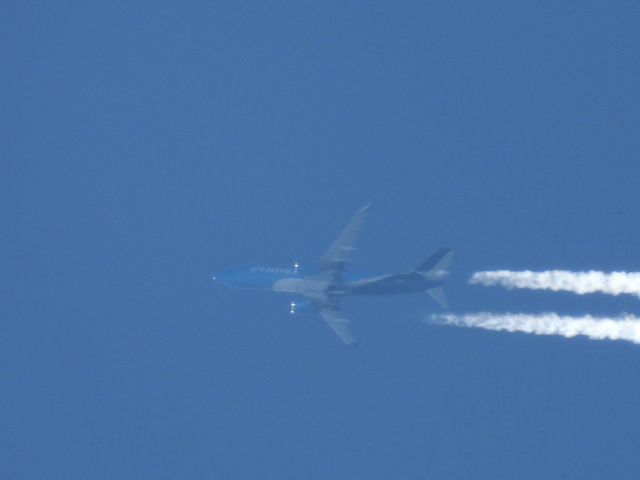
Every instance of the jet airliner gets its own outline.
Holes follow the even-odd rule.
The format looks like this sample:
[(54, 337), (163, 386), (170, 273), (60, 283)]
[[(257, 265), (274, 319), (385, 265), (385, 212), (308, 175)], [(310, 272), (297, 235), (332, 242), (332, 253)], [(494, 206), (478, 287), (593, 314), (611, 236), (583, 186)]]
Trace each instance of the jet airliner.
[(257, 267), (229, 270), (213, 276), (212, 279), (228, 286), (271, 290), (295, 295), (304, 299), (298, 302), (292, 300), (290, 307), (290, 314), (317, 313), (322, 317), (344, 343), (350, 345), (356, 342), (349, 328), (349, 321), (344, 315), (341, 309), (341, 301), (344, 297), (352, 295), (384, 295), (417, 292), (426, 292), (445, 309), (447, 305), (442, 286), (449, 273), (448, 269), (453, 253), (449, 248), (441, 248), (411, 272), (395, 274), (362, 275), (345, 272), (345, 266), (350, 260), (355, 249), (354, 245), (356, 237), (362, 227), (370, 209), (369, 204), (356, 213), (351, 221), (313, 268), (309, 269), (301, 267), (297, 262), (290, 268)]

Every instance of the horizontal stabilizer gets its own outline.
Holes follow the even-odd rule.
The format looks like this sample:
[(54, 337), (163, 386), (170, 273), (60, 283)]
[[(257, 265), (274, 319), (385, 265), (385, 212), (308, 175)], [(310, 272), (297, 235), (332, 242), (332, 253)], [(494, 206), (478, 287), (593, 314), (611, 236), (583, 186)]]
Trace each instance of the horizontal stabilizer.
[(426, 260), (418, 266), (416, 270), (419, 272), (424, 273), (432, 271), (448, 271), (449, 266), (452, 260), (453, 252), (450, 248), (441, 248)]
[(429, 289), (428, 288), (427, 293), (443, 308), (448, 310), (448, 303), (442, 286), (433, 288)]

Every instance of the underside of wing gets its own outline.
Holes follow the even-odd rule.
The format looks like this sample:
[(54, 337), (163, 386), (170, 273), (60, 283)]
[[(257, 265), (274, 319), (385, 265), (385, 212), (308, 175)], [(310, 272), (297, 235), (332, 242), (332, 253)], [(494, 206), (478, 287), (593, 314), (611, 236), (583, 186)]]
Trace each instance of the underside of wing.
[(356, 340), (350, 332), (349, 324), (349, 320), (341, 314), (343, 313), (338, 310), (329, 308), (325, 308), (319, 312), (322, 317), (343, 342), (348, 345), (352, 345), (356, 343)]
[(355, 249), (354, 244), (357, 236), (363, 225), (371, 205), (367, 205), (358, 211), (354, 217), (342, 233), (333, 243), (326, 253), (320, 258), (319, 263), (320, 269), (325, 272), (332, 272), (330, 271), (341, 272), (344, 268), (344, 264), (348, 262), (351, 258), (352, 254)]

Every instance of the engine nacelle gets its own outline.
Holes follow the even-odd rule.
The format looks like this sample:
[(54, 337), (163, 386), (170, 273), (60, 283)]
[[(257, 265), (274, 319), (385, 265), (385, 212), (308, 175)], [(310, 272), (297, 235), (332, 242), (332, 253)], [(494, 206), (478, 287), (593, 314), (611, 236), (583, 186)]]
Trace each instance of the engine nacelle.
[(308, 301), (304, 301), (300, 302), (290, 302), (290, 314), (307, 314), (316, 313), (318, 310), (316, 306), (312, 302)]

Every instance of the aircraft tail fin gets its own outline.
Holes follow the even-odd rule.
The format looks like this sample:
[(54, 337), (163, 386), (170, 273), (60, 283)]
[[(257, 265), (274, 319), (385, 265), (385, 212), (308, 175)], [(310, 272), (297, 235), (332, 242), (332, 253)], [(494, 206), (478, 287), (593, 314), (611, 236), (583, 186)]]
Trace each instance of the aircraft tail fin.
[[(436, 252), (417, 267), (416, 272), (425, 277), (443, 282), (449, 273), (449, 268), (453, 255), (453, 251), (449, 248), (442, 248)], [(448, 303), (441, 284), (433, 288), (428, 289), (427, 292), (440, 306), (446, 309), (448, 308)]]

